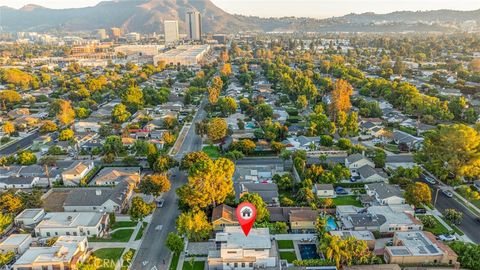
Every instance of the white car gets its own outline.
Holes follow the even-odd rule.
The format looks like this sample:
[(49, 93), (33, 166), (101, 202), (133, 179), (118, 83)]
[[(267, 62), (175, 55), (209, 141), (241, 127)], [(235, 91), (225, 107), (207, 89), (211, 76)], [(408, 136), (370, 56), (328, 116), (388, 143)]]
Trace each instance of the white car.
[(436, 182), (433, 178), (427, 177), (425, 177), (425, 181), (433, 185), (437, 184), (436, 183)]
[(450, 198), (454, 197), (453, 196), (453, 193), (448, 190), (444, 189), (443, 191), (442, 189), (442, 193), (446, 196)]
[(440, 235), (439, 234), (438, 239), (439, 239), (443, 241), (453, 241), (457, 240), (456, 236), (455, 235), (451, 235), (444, 234)]

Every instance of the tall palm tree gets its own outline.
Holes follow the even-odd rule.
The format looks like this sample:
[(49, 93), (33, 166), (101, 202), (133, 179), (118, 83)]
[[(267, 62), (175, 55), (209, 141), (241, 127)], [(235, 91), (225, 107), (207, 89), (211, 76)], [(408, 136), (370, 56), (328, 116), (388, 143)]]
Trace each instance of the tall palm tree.
[(51, 184), (49, 172), (49, 167), (55, 166), (56, 164), (56, 159), (52, 156), (44, 156), (40, 161), (40, 166), (41, 164), (44, 168), (45, 175), (47, 176), (48, 186), (49, 187), (51, 187)]

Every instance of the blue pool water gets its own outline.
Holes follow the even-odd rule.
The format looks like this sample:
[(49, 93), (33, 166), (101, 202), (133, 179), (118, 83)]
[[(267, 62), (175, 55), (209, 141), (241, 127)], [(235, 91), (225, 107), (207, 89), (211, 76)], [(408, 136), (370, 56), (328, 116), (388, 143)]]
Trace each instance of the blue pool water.
[(321, 258), (317, 252), (317, 249), (315, 244), (298, 244), (298, 246), (301, 257), (302, 260), (313, 259), (319, 259)]
[(331, 231), (339, 229), (338, 228), (338, 227), (333, 217), (329, 216), (327, 220), (327, 231)]
[(252, 122), (248, 122), (245, 124), (245, 128), (248, 129), (254, 129), (255, 128), (255, 124)]

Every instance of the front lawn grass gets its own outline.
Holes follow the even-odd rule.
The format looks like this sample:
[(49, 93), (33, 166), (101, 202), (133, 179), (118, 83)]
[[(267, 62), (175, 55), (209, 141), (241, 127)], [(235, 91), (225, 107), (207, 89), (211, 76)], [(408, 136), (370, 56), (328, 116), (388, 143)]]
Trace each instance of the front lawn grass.
[(110, 234), (110, 237), (101, 238), (95, 237), (89, 237), (88, 240), (90, 242), (128, 242), (134, 231), (134, 229), (122, 229)]
[(180, 254), (176, 253), (174, 253), (169, 267), (169, 270), (176, 270), (177, 268), (178, 263)]
[[(434, 227), (433, 228), (425, 227), (424, 225), (424, 230), (427, 231), (428, 231), (435, 235), (446, 234), (450, 233), (448, 232), (450, 231), (434, 217), (434, 219), (436, 223)], [(428, 215), (418, 215), (418, 217), (421, 221), (423, 217), (424, 217)]]
[(283, 260), (287, 260), (288, 263), (291, 263), (297, 259), (297, 258), (294, 251), (288, 251), (286, 252), (279, 252), (280, 254), (280, 258)]
[(135, 227), (137, 224), (137, 222), (133, 221), (117, 221), (112, 225), (111, 230), (113, 230), (119, 228)]
[(292, 240), (277, 240), (278, 248), (279, 249), (292, 249), (294, 248), (294, 244)]
[(143, 222), (142, 225), (137, 233), (137, 236), (136, 234), (135, 240), (140, 240), (142, 238), (144, 231), (148, 224), (147, 222)]
[(333, 198), (333, 201), (336, 206), (343, 205), (352, 205), (358, 207), (362, 207), (362, 205), (360, 201), (358, 200), (356, 195), (350, 195), (346, 196), (338, 196), (335, 198)]
[(93, 252), (94, 256), (102, 261), (102, 265), (101, 265), (96, 269), (103, 270), (114, 270), (116, 264), (120, 259), (123, 253), (124, 249), (122, 248), (105, 248), (103, 249), (99, 249)]
[(216, 159), (220, 157), (220, 152), (218, 147), (216, 146), (207, 146), (203, 147), (202, 151), (206, 153), (210, 158)]
[(205, 266), (205, 261), (196, 261), (193, 263), (193, 267), (190, 262), (191, 261), (185, 260), (183, 264), (182, 270), (203, 270)]

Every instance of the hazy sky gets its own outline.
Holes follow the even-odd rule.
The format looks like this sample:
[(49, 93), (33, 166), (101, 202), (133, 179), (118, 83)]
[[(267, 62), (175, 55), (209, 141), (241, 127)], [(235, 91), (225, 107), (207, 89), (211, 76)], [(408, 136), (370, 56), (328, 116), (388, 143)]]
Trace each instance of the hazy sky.
[[(401, 10), (410, 10), (414, 11), (421, 10), (444, 9), (469, 10), (480, 9), (480, 0), (210, 0), (220, 7), (231, 13), (262, 16), (298, 16), (323, 17), (338, 16), (354, 12), (359, 13), (372, 11), (378, 13), (386, 13)], [(26, 4), (32, 3), (51, 8), (81, 7), (94, 5), (101, 0), (0, 0), (0, 5), (5, 5), (17, 8), (21, 7)]]

